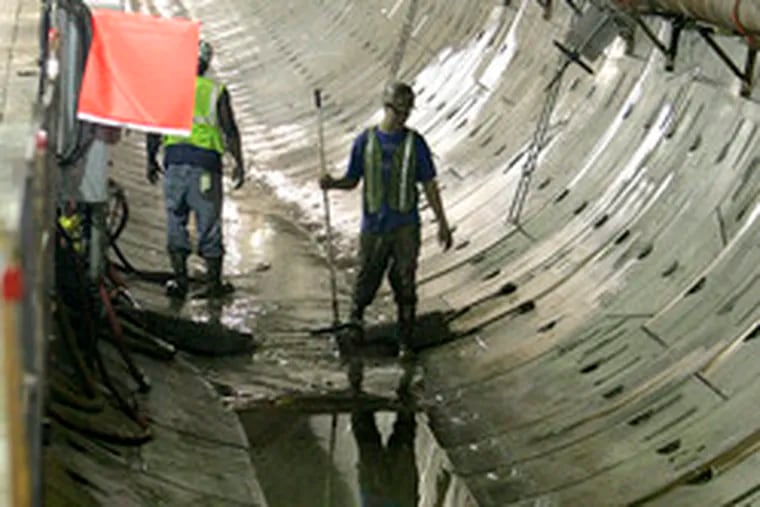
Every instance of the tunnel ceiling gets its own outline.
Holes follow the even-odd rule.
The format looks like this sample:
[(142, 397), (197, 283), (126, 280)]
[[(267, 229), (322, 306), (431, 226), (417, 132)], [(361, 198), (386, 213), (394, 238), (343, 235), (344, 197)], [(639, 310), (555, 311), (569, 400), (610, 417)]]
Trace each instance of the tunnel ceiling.
[[(645, 500), (661, 505), (733, 505), (760, 501), (760, 423), (757, 417), (760, 368), (760, 150), (757, 143), (760, 111), (754, 98), (739, 98), (739, 82), (699, 36), (685, 31), (673, 73), (664, 71), (665, 58), (640, 31), (631, 55), (619, 37), (593, 65), (593, 76), (573, 64), (565, 72), (518, 228), (506, 219), (544, 101), (544, 92), (561, 59), (552, 39), (563, 40), (573, 14), (566, 3), (557, 3), (549, 20), (536, 1), (337, 0), (321, 1), (211, 0), (134, 2), (132, 9), (201, 19), (204, 36), (216, 46), (215, 74), (229, 83), (253, 174), (275, 184), (282, 196), (313, 212), (321, 197), (314, 182), (318, 163), (313, 89), (323, 90), (327, 158), (334, 174), (343, 172), (353, 135), (379, 118), (378, 94), (391, 74), (413, 83), (419, 99), (409, 123), (426, 135), (435, 154), (449, 220), (456, 228), (453, 252), (440, 253), (426, 211), (419, 291), (421, 310), (455, 310), (451, 326), (463, 337), (426, 356), (427, 385), (435, 404), (429, 414), (437, 436), (482, 506), (529, 505), (620, 505)], [(332, 202), (338, 230), (351, 242), (356, 230), (357, 195), (335, 195)], [(718, 39), (733, 59), (743, 61), (745, 45), (740, 39)], [(667, 41), (669, 28), (658, 20), (648, 20), (654, 32)]]

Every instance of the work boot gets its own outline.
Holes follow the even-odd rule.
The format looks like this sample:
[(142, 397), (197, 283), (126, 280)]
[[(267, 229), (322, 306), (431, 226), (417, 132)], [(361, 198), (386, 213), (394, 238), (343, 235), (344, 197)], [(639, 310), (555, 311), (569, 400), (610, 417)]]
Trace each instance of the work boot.
[(350, 322), (359, 325), (363, 325), (364, 315), (364, 307), (360, 306), (356, 303), (352, 302), (350, 313)]
[(415, 354), (412, 348), (413, 344), (413, 338), (415, 322), (415, 305), (398, 305), (398, 312), (397, 322), (398, 332), (399, 359), (413, 359)]
[(356, 396), (361, 395), (363, 378), (363, 367), (364, 369), (363, 361), (359, 358), (354, 358), (350, 359), (348, 366), (348, 375), (349, 385), (352, 395)]
[(364, 338), (364, 307), (359, 306), (355, 303), (352, 303), (349, 319), (349, 327), (352, 339), (356, 342), (362, 342)]
[(410, 361), (416, 359), (416, 354), (408, 341), (400, 341), (398, 347), (398, 358), (402, 361)]
[(169, 255), (174, 277), (167, 282), (165, 288), (166, 295), (172, 298), (182, 299), (186, 296), (188, 289), (188, 276), (186, 262), (187, 256), (184, 252), (172, 251)]
[(204, 258), (206, 265), (207, 271), (206, 275), (205, 286), (200, 292), (193, 294), (193, 298), (197, 299), (214, 298), (218, 298), (233, 292), (235, 288), (228, 282), (222, 282), (221, 276), (222, 272), (222, 266), (223, 256), (218, 257)]
[(402, 361), (402, 373), (396, 391), (397, 396), (400, 401), (405, 404), (412, 402), (413, 398), (411, 388), (416, 372), (416, 367), (412, 362)]

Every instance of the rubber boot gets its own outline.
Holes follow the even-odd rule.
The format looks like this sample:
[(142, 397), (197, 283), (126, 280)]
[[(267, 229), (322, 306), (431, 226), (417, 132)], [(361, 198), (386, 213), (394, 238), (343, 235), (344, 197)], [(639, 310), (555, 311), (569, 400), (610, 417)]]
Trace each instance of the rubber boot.
[(188, 289), (187, 257), (187, 253), (176, 251), (171, 251), (169, 254), (171, 264), (174, 274), (174, 278), (168, 281), (166, 285), (166, 295), (173, 298), (182, 299), (186, 296)]
[(351, 306), (349, 322), (358, 326), (362, 326), (364, 319), (364, 308), (359, 306), (354, 302), (353, 302)]
[(353, 301), (351, 308), (349, 319), (349, 324), (352, 338), (354, 342), (359, 343), (363, 342), (364, 338), (364, 307), (359, 306)]
[(350, 360), (348, 366), (348, 378), (351, 392), (355, 397), (362, 393), (362, 384), (364, 376), (363, 372), (364, 366), (363, 361), (357, 357)]
[(410, 359), (414, 358), (414, 352), (412, 348), (413, 344), (413, 338), (415, 323), (415, 305), (399, 305), (397, 318), (398, 332), (399, 358), (404, 359)]
[(193, 298), (201, 299), (206, 298), (218, 298), (228, 294), (234, 291), (234, 287), (229, 283), (224, 283), (221, 278), (222, 272), (222, 265), (223, 257), (204, 258), (207, 270), (205, 283), (205, 287), (199, 292), (194, 294)]

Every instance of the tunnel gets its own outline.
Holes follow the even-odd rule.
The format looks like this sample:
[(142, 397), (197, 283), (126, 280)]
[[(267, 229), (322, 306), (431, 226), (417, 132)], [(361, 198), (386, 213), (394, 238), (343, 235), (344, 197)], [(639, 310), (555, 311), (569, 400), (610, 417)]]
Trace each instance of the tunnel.
[[(428, 335), (417, 360), (423, 373), (417, 399), (430, 433), (462, 491), (446, 498), (449, 507), (658, 505), (667, 506), (755, 505), (760, 502), (760, 431), (758, 401), (760, 377), (760, 151), (755, 144), (760, 118), (752, 66), (742, 75), (758, 4), (726, 0), (673, 13), (682, 2), (641, 2), (638, 24), (616, 18), (622, 8), (581, 1), (289, 0), (125, 0), (124, 11), (200, 20), (202, 37), (216, 48), (211, 73), (230, 90), (246, 161), (246, 187), (225, 194), (225, 274), (239, 286), (234, 301), (216, 310), (223, 323), (251, 328), (265, 343), (252, 359), (202, 365), (202, 374), (242, 412), (283, 391), (328, 392), (343, 372), (327, 338), (308, 336), (308, 329), (332, 321), (327, 255), (333, 248), (341, 314), (348, 311), (356, 255), (361, 192), (330, 192), (331, 230), (325, 228), (323, 198), (318, 185), (321, 149), (330, 174), (344, 174), (353, 139), (364, 129), (381, 121), (381, 94), (389, 79), (410, 83), (417, 97), (408, 125), (424, 135), (432, 151), (444, 207), (453, 232), (453, 248), (443, 252), (436, 240), (436, 220), (427, 202), (422, 203), (422, 243), (417, 276), (418, 313), (441, 320), (447, 335)], [(167, 268), (161, 188), (145, 182), (145, 136), (133, 130), (116, 146), (111, 169), (130, 202), (130, 220), (119, 242), (124, 255), (138, 266)], [(390, 288), (385, 284), (367, 318), (386, 324), (395, 319)], [(135, 280), (134, 290), (148, 306), (167, 307), (161, 288)], [(179, 313), (201, 320), (214, 311), (192, 303)]]

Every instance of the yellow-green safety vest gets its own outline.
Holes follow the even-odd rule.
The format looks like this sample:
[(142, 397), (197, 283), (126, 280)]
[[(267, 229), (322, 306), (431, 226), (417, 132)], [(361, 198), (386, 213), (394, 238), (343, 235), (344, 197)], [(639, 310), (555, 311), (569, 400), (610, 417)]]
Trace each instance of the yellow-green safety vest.
[(403, 213), (409, 213), (416, 205), (417, 199), (416, 176), (416, 163), (415, 131), (409, 129), (404, 140), (398, 147), (393, 155), (387, 189), (384, 184), (382, 174), (382, 150), (375, 128), (367, 129), (367, 141), (364, 148), (364, 204), (367, 212), (373, 214), (379, 212), (384, 198), (392, 210)]
[(166, 135), (163, 139), (164, 146), (169, 146), (177, 144), (189, 144), (197, 147), (215, 151), (224, 154), (224, 143), (221, 130), (218, 122), (217, 105), (219, 97), (224, 90), (224, 86), (199, 75), (196, 80), (193, 123), (190, 137), (175, 135)]

